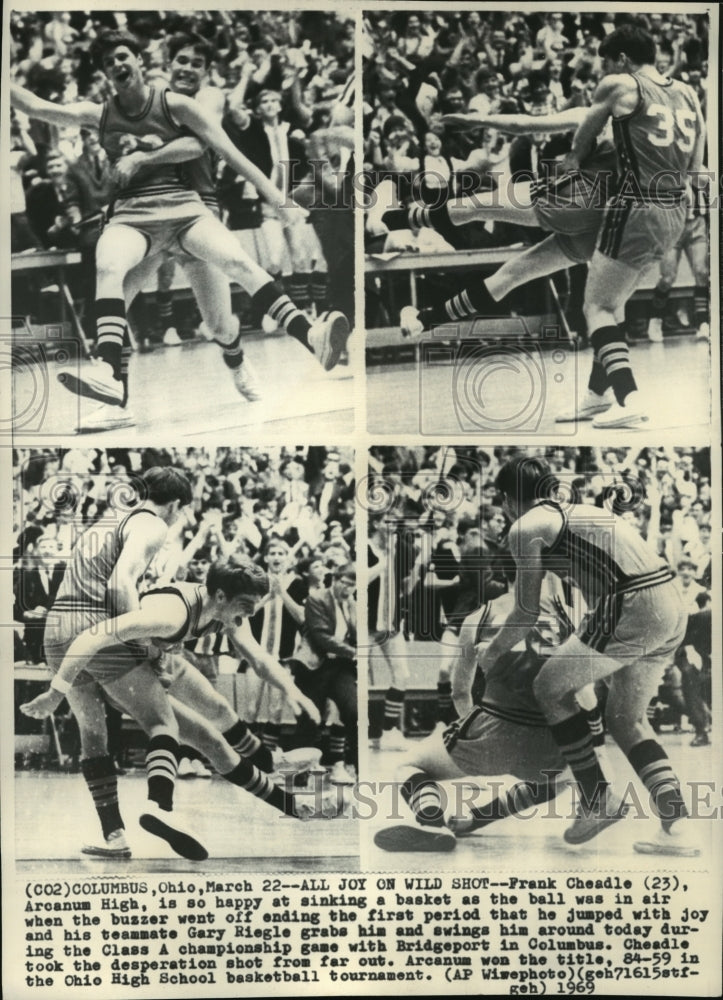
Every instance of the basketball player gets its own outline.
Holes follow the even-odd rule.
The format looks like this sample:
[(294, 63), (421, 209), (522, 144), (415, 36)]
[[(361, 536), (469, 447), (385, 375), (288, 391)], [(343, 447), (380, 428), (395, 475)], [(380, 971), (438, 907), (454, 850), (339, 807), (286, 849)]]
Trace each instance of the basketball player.
[[(346, 318), (338, 312), (322, 317), (313, 326), (269, 276), (242, 251), (235, 239), (203, 204), (197, 192), (191, 191), (174, 164), (168, 165), (165, 145), (189, 132), (207, 144), (256, 187), (262, 197), (275, 205), (287, 225), (303, 219), (303, 210), (286, 202), (281, 192), (235, 148), (224, 133), (194, 101), (181, 94), (158, 90), (144, 83), (138, 41), (130, 34), (109, 30), (93, 42), (94, 60), (109, 78), (116, 91), (115, 98), (100, 105), (86, 102), (57, 106), (15, 85), (11, 87), (13, 104), (30, 115), (53, 124), (85, 125), (99, 128), (101, 143), (116, 167), (121, 183), (109, 220), (95, 250), (98, 273), (96, 291), (97, 363), (78, 375), (64, 377), (64, 384), (73, 392), (121, 407), (127, 400), (127, 368), (130, 352), (122, 285), (130, 269), (146, 257), (176, 248), (217, 266), (249, 292), (259, 311), (267, 313), (314, 354), (326, 370), (335, 367), (349, 331)], [(237, 368), (241, 336), (222, 344), (230, 368)], [(123, 155), (140, 144), (155, 147), (141, 164)], [(189, 159), (188, 144), (178, 142), (178, 163)]]
[[(702, 169), (705, 140), (704, 120), (697, 96), (689, 85), (663, 76), (655, 68), (656, 43), (644, 28), (626, 23), (607, 36), (599, 47), (606, 73), (595, 94), (592, 105), (576, 133), (565, 165), (576, 170), (608, 121), (612, 120), (618, 164), (617, 190), (607, 206), (597, 248), (590, 265), (583, 306), (595, 355), (587, 394), (578, 410), (598, 415), (593, 425), (600, 428), (634, 427), (649, 419), (640, 401), (625, 338), (619, 326), (626, 303), (649, 268), (659, 262), (681, 237), (689, 207), (688, 184), (698, 187), (703, 181)], [(610, 408), (602, 398), (611, 387), (617, 401)]]
[(646, 709), (659, 684), (663, 671), (685, 635), (686, 614), (669, 566), (651, 550), (631, 524), (608, 509), (573, 503), (564, 505), (556, 499), (557, 482), (544, 459), (519, 456), (504, 464), (495, 481), (511, 520), (510, 549), (517, 567), (515, 605), (479, 662), (489, 682), (501, 668), (505, 656), (533, 628), (539, 612), (542, 580), (547, 571), (568, 574), (580, 589), (590, 610), (584, 624), (551, 655), (534, 680), (533, 691), (551, 727), (551, 732), (578, 785), (581, 801), (577, 818), (565, 834), (566, 842), (579, 845), (622, 817), (625, 809), (612, 793), (594, 751), (586, 718), (575, 702), (575, 691), (606, 677), (609, 689), (606, 710), (607, 728), (650, 793), (652, 807), (662, 823), (657, 840), (634, 843), (637, 851), (693, 857), (699, 851), (685, 840), (691, 836), (679, 781), (646, 719)]
[[(438, 729), (412, 749), (397, 771), (402, 796), (413, 813), (414, 821), (382, 830), (375, 835), (375, 845), (390, 851), (453, 851), (457, 836), (469, 835), (495, 821), (544, 804), (558, 794), (564, 784), (559, 780), (566, 765), (533, 693), (533, 680), (554, 648), (575, 630), (574, 622), (582, 618), (584, 603), (578, 588), (548, 572), (543, 580), (539, 618), (526, 640), (525, 648), (506, 654), (504, 667), (487, 680), (482, 677), (483, 691), (476, 698), (478, 682), (475, 676), (478, 653), (498, 628), (509, 602), (506, 596), (488, 602), (466, 619), (462, 627), (462, 656), (454, 673), (455, 706), (461, 717), (443, 731)], [(580, 695), (591, 710), (587, 713), (591, 727), (596, 726), (602, 744), (603, 736), (600, 716), (593, 690)], [(452, 803), (439, 782), (457, 780), (458, 801)], [(490, 798), (480, 786), (489, 786), (492, 776), (499, 776), (492, 799), (478, 806), (479, 797)]]
[[(87, 673), (100, 684), (106, 693), (116, 701), (119, 680), (107, 681), (108, 674), (118, 678), (123, 666), (108, 664), (105, 651), (113, 641), (123, 649), (128, 644), (152, 644), (143, 661), (124, 675), (126, 700), (118, 703), (144, 726), (139, 714), (149, 718), (148, 701), (167, 699), (181, 740), (206, 755), (224, 778), (271, 805), (284, 814), (302, 819), (333, 815), (337, 809), (330, 800), (320, 800), (319, 807), (308, 798), (298, 797), (277, 786), (248, 759), (235, 751), (228, 734), (222, 735), (193, 706), (198, 705), (200, 710), (213, 703), (215, 691), (200, 673), (180, 655), (166, 668), (158, 664), (158, 651), (174, 653), (187, 639), (226, 630), (239, 653), (251, 659), (266, 681), (281, 689), (296, 715), (305, 710), (317, 724), (321, 720), (314, 705), (297, 689), (287, 672), (255, 643), (246, 620), (269, 590), (265, 572), (243, 557), (232, 562), (218, 561), (210, 567), (206, 586), (182, 583), (146, 592), (140, 600), (140, 607), (107, 621), (100, 635), (97, 629), (86, 629), (71, 642), (48, 692), (21, 708), (28, 716), (43, 717), (56, 709), (64, 693), (71, 698)], [(187, 845), (180, 839), (173, 823), (157, 809), (149, 809), (140, 816), (141, 827), (163, 838), (182, 856), (202, 861), (208, 854), (188, 853)], [(167, 748), (166, 778), (177, 769), (178, 736)], [(166, 685), (162, 685), (158, 675), (166, 672)], [(95, 849), (85, 853), (103, 854)], [(111, 838), (116, 849), (118, 838)]]

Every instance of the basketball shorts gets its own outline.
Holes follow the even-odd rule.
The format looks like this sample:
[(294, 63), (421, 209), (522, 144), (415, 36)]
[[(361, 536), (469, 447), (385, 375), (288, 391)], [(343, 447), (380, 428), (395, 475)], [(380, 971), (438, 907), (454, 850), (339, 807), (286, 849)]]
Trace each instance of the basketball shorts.
[(674, 204), (664, 204), (613, 197), (606, 208), (597, 248), (602, 254), (637, 270), (642, 270), (663, 258), (682, 236), (689, 208), (688, 202), (684, 197)]
[(546, 781), (542, 771), (562, 771), (566, 766), (547, 724), (533, 725), (517, 722), (507, 716), (505, 709), (483, 701), (481, 706), (475, 707), (464, 717), (445, 729), (443, 737), (447, 751), (454, 762), (464, 773), (471, 776), (511, 774), (521, 780)]
[(581, 174), (563, 176), (548, 183), (531, 184), (530, 191), (533, 207), (541, 228), (556, 235), (558, 245), (573, 263), (584, 263), (591, 258), (595, 248), (605, 208), (604, 188), (593, 183)]
[(106, 222), (104, 232), (118, 225), (125, 225), (141, 233), (147, 243), (146, 257), (154, 256), (163, 252), (185, 254), (180, 238), (197, 222), (209, 218), (213, 218), (213, 214), (196, 193), (188, 191), (179, 191), (157, 196), (137, 197), (124, 199), (116, 202), (112, 214)]
[[(66, 610), (52, 608), (47, 617), (44, 642), (47, 664), (53, 673), (57, 673), (71, 644), (80, 633), (92, 627), (102, 630), (109, 617), (104, 609)], [(108, 646), (88, 661), (75, 679), (74, 686), (81, 686), (94, 682), (101, 684), (115, 680), (134, 669), (145, 660), (145, 649), (140, 645), (109, 642)]]

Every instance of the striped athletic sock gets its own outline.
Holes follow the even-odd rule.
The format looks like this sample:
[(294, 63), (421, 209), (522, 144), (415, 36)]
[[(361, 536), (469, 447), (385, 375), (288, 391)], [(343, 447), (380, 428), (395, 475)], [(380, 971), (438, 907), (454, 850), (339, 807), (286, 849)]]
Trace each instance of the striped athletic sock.
[(120, 378), (123, 388), (123, 396), (121, 406), (126, 407), (128, 402), (129, 394), (129, 370), (132, 351), (128, 329), (126, 325), (121, 353), (120, 372)]
[(660, 819), (664, 830), (668, 831), (675, 821), (688, 815), (681, 792), (680, 783), (663, 748), (656, 740), (648, 739), (635, 745), (627, 754), (628, 760), (650, 793), (653, 808)]
[(268, 722), (264, 724), (261, 733), (261, 741), (264, 747), (270, 752), (278, 748), (281, 729), (280, 725)]
[(443, 235), (448, 234), (450, 230), (455, 228), (450, 218), (445, 197), (444, 203), (438, 206), (411, 206), (408, 211), (408, 225), (412, 228), (418, 229), (424, 227), (431, 228)]
[(259, 289), (252, 297), (253, 307), (262, 314), (266, 313), (276, 322), (277, 326), (284, 328), (288, 334), (301, 343), (309, 350), (308, 332), (311, 324), (307, 318), (284, 292), (282, 287), (276, 282), (271, 281)]
[(273, 770), (273, 757), (270, 749), (264, 746), (262, 742), (248, 727), (244, 721), (237, 719), (233, 726), (222, 734), (226, 740), (240, 756), (246, 758), (264, 772), (269, 773)]
[(446, 324), (475, 316), (492, 314), (500, 312), (500, 306), (492, 297), (482, 279), (477, 278), (463, 287), (461, 291), (453, 297), (435, 303), (431, 306), (420, 310), (419, 317), (427, 328), (433, 326)]
[(381, 219), (382, 223), (386, 226), (389, 231), (397, 231), (409, 228), (409, 219), (408, 210), (399, 208), (401, 209), (389, 209), (382, 215)]
[(593, 360), (592, 368), (588, 383), (588, 389), (592, 392), (600, 396), (604, 395), (610, 384), (605, 367), (596, 356)]
[(696, 285), (694, 289), (694, 322), (697, 328), (703, 323), (709, 323), (710, 319), (709, 298), (707, 286)]
[(588, 810), (594, 806), (608, 785), (595, 753), (592, 737), (585, 712), (580, 710), (575, 715), (550, 727), (551, 733), (571, 769), (580, 790), (583, 809)]
[(628, 395), (637, 389), (630, 362), (629, 350), (624, 337), (617, 324), (599, 328), (591, 334), (591, 343), (596, 356), (604, 367), (610, 384), (613, 389), (618, 403), (623, 406)]
[(390, 686), (385, 695), (384, 708), (384, 714), (382, 728), (386, 731), (400, 726), (404, 702), (405, 692), (394, 687)]
[(123, 299), (106, 298), (108, 299), (97, 299), (95, 304), (96, 326), (96, 356), (111, 365), (115, 379), (121, 378), (122, 350), (128, 337), (125, 307)]
[(284, 280), (284, 288), (290, 299), (302, 310), (307, 310), (310, 306), (311, 302), (310, 289), (310, 275), (306, 273), (295, 272)]
[(150, 739), (146, 756), (146, 767), (148, 787), (148, 799), (158, 804), (160, 808), (166, 811), (172, 811), (174, 787), (178, 764), (178, 755), (179, 747), (177, 741), (173, 737), (166, 735), (159, 735)]
[(584, 710), (586, 716), (589, 729), (592, 737), (593, 745), (599, 747), (604, 746), (605, 740), (605, 732), (602, 712), (599, 705), (589, 710)]
[(244, 352), (241, 345), (242, 341), (242, 336), (240, 331), (231, 344), (223, 344), (217, 340), (214, 341), (222, 348), (222, 355), (224, 362), (229, 369), (234, 370), (240, 367), (244, 359)]
[(444, 827), (444, 818), (441, 789), (434, 781), (430, 779), (422, 772), (416, 772), (401, 785), (401, 795), (412, 811), (416, 819), (422, 824), (437, 827)]
[(328, 746), (325, 763), (329, 764), (333, 764), (344, 759), (346, 740), (344, 727), (340, 725), (332, 725), (329, 730)]
[(94, 805), (100, 821), (104, 838), (114, 831), (125, 827), (119, 810), (117, 778), (113, 761), (109, 755), (97, 757), (88, 758), (81, 761), (81, 770), (93, 800)]
[(549, 780), (549, 775), (545, 783), (529, 782), (519, 782), (507, 791), (503, 797), (498, 797), (481, 807), (471, 807), (470, 812), (473, 821), (473, 830), (481, 829), (493, 822), (520, 813), (526, 809), (543, 804), (555, 797), (556, 791), (554, 782)]
[(266, 802), (284, 814), (291, 816), (295, 815), (293, 796), (282, 788), (275, 785), (270, 779), (248, 760), (242, 758), (232, 771), (221, 776), (226, 780), (244, 789), (254, 796)]
[(327, 272), (313, 271), (310, 277), (310, 296), (317, 309), (317, 314), (319, 314), (327, 308), (328, 294), (328, 276)]
[(159, 291), (156, 295), (156, 302), (159, 326), (163, 332), (173, 325), (173, 303), (172, 296), (170, 291)]

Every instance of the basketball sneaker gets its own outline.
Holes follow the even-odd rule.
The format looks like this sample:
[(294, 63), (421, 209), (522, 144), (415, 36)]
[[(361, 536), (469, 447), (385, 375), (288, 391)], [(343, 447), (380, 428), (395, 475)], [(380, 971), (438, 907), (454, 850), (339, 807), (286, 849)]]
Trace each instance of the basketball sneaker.
[(257, 401), (263, 398), (263, 394), (254, 368), (245, 357), (243, 361), (237, 368), (231, 370), (234, 383), (237, 390), (247, 401), (252, 402)]
[(350, 331), (348, 320), (344, 314), (338, 311), (328, 311), (322, 313), (318, 319), (310, 326), (308, 333), (308, 340), (313, 352), (325, 371), (330, 371), (336, 366), (345, 347)]
[(72, 372), (62, 372), (58, 374), (58, 381), (67, 389), (77, 395), (95, 399), (101, 402), (119, 406), (123, 403), (124, 389), (121, 380), (115, 377), (112, 366), (108, 362), (98, 359), (92, 361), (77, 374)]
[(79, 434), (118, 430), (135, 426), (136, 422), (133, 412), (129, 407), (123, 407), (103, 403), (88, 412), (81, 411), (81, 416), (78, 424), (74, 430)]
[(632, 428), (648, 421), (649, 417), (641, 403), (639, 392), (635, 391), (628, 395), (623, 406), (616, 403), (610, 406), (606, 412), (596, 417), (593, 421), (593, 427), (597, 429)]
[(400, 313), (400, 326), (402, 338), (418, 338), (425, 330), (425, 325), (420, 316), (420, 311), (412, 305), (403, 307)]
[(629, 808), (608, 789), (591, 809), (585, 810), (579, 807), (573, 824), (565, 830), (564, 839), (568, 844), (577, 845), (584, 843), (592, 839), (608, 827), (624, 818)]
[(315, 819), (331, 819), (341, 817), (345, 814), (348, 804), (343, 787), (336, 786), (325, 791), (314, 790), (309, 792), (303, 791), (294, 793), (294, 810), (297, 818), (304, 822)]
[(648, 340), (657, 343), (663, 342), (662, 318), (658, 317), (651, 317), (649, 321), (647, 332)]
[(125, 831), (121, 828), (110, 833), (105, 839), (105, 845), (86, 845), (82, 847), (81, 852), (87, 856), (110, 859), (127, 859), (131, 858), (131, 851), (127, 843), (125, 836)]
[(166, 329), (163, 338), (163, 342), (164, 346), (181, 346), (182, 341), (175, 327), (170, 327)]
[(374, 837), (374, 844), (383, 850), (391, 852), (406, 852), (431, 853), (442, 852), (447, 853), (453, 851), (456, 846), (456, 837), (448, 828), (425, 825), (412, 821), (379, 830)]
[(610, 409), (614, 402), (614, 397), (611, 390), (607, 390), (602, 396), (588, 389), (585, 395), (576, 408), (559, 414), (555, 419), (557, 423), (584, 421), (591, 420), (597, 414), (605, 412)]
[(405, 751), (410, 749), (406, 739), (402, 733), (398, 728), (394, 728), (383, 731), (379, 740), (379, 749), (386, 751)]
[(208, 859), (208, 852), (198, 840), (180, 823), (176, 814), (171, 811), (162, 810), (155, 801), (149, 801), (139, 819), (140, 826), (149, 833), (166, 841), (174, 852), (180, 856), (189, 860), (202, 861)]
[(634, 850), (639, 853), (672, 857), (698, 857), (701, 852), (700, 846), (691, 832), (692, 821), (688, 818), (682, 818), (674, 823), (668, 831), (659, 826), (657, 835), (646, 841), (642, 840), (633, 842)]
[(698, 328), (695, 337), (695, 339), (699, 341), (706, 341), (710, 340), (710, 326), (708, 322), (702, 322)]

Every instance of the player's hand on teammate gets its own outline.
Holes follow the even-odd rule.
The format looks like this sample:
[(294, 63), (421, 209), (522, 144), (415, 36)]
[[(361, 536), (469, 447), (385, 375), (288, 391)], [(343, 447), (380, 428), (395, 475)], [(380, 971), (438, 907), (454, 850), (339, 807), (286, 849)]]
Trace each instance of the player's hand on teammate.
[(113, 177), (114, 181), (118, 186), (123, 187), (127, 186), (143, 164), (144, 158), (143, 153), (137, 151), (125, 155), (116, 162), (113, 169)]
[(20, 710), (26, 715), (32, 718), (41, 719), (51, 716), (60, 704), (64, 697), (62, 693), (50, 687), (48, 690), (31, 701), (20, 706)]

